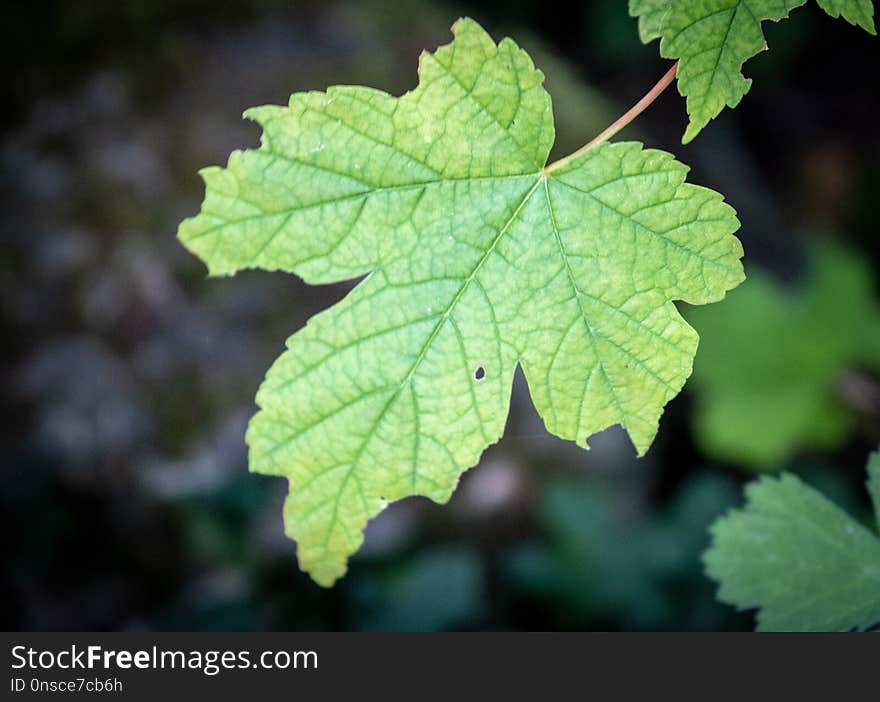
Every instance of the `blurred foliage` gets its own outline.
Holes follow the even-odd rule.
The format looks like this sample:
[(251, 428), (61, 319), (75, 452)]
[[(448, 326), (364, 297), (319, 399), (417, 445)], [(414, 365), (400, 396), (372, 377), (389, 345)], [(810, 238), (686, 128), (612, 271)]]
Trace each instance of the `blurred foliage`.
[(467, 547), (440, 547), (424, 551), (412, 559), (376, 575), (364, 579), (356, 586), (353, 597), (358, 613), (355, 620), (357, 628), (370, 631), (440, 631), (465, 627), (485, 616), (486, 607), (485, 576), (479, 555)]
[[(418, 82), (412, 58), (420, 49), (443, 43), (456, 16), (473, 15), (497, 37), (509, 32), (547, 70), (556, 119), (558, 152), (570, 151), (604, 128), (668, 69), (653, 46), (642, 46), (623, 0), (592, 0), (571, 4), (489, 0), (456, 3), (302, 0), (77, 3), (51, 0), (4, 7), (10, 32), (2, 48), (9, 75), (0, 88), (4, 105), (0, 143), (0, 311), (4, 422), (0, 427), (0, 516), (7, 538), (1, 594), (6, 629), (274, 629), (433, 628), (504, 629), (751, 628), (751, 619), (715, 602), (712, 583), (698, 574), (705, 525), (729, 505), (730, 482), (706, 467), (712, 459), (691, 438), (695, 395), (687, 393), (666, 407), (655, 447), (638, 462), (622, 432), (607, 431), (587, 453), (547, 436), (518, 378), (505, 439), (467, 474), (448, 509), (412, 499), (395, 505), (369, 525), (364, 549), (344, 583), (325, 593), (299, 572), (279, 518), (284, 482), (247, 474), (243, 436), (256, 386), (289, 332), (346, 293), (346, 285), (309, 290), (291, 276), (248, 273), (231, 280), (212, 280), (173, 237), (178, 220), (196, 211), (204, 191), (195, 170), (257, 143), (258, 129), (239, 118), (248, 105), (285, 102), (289, 93), (339, 83), (370, 84), (400, 95)], [(876, 130), (880, 93), (864, 85), (880, 68), (876, 41), (805, 6), (796, 22), (764, 28), (773, 50), (748, 63), (756, 84), (740, 109), (725, 112), (687, 148), (678, 144), (686, 115), (681, 98), (671, 89), (622, 134), (671, 151), (695, 167), (691, 179), (723, 192), (740, 213), (748, 273), (767, 268), (781, 285), (805, 291), (807, 231), (842, 240), (871, 271), (880, 267), (880, 138)], [(791, 467), (855, 514), (865, 512), (860, 464), (880, 426), (877, 372), (851, 362), (843, 386), (847, 414), (861, 425), (833, 447), (799, 453)], [(537, 588), (515, 564), (521, 552), (542, 554), (558, 582)], [(563, 548), (550, 526), (572, 518), (580, 527)], [(577, 509), (547, 495), (559, 481), (572, 487)], [(835, 294), (830, 316), (851, 320), (851, 299)], [(775, 349), (755, 332), (741, 341), (772, 356)], [(589, 588), (569, 587), (560, 562), (574, 563), (572, 580)], [(600, 563), (604, 578), (590, 578), (586, 563)], [(833, 320), (838, 337), (855, 332)]]
[(648, 517), (633, 514), (633, 505), (621, 504), (621, 497), (598, 483), (566, 481), (551, 482), (545, 487), (538, 507), (543, 542), (520, 546), (511, 552), (508, 565), (513, 582), (546, 603), (556, 617), (555, 625), (574, 629), (593, 621), (613, 621), (621, 617), (624, 628), (645, 630), (714, 629), (730, 627), (731, 618), (705, 595), (709, 588), (698, 565), (699, 555), (709, 541), (705, 530), (713, 519), (737, 499), (732, 481), (711, 473), (694, 476), (682, 485), (672, 502)]
[(855, 422), (858, 398), (851, 400), (856, 408), (846, 406), (845, 372), (854, 368), (880, 369), (880, 307), (875, 303), (871, 268), (851, 252), (827, 244), (814, 247), (806, 280), (796, 291), (784, 288), (753, 266), (746, 282), (715, 309), (690, 308), (688, 318), (701, 334), (701, 346), (693, 374), (698, 396), (695, 418), (697, 438), (704, 450), (713, 456), (759, 469), (781, 465), (795, 450), (806, 447), (827, 448), (837, 446)]
[[(704, 555), (708, 575), (720, 583), (719, 598), (740, 608), (758, 608), (758, 630), (807, 631), (864, 630), (880, 622), (880, 536), (866, 528), (829, 500), (787, 472), (778, 478), (764, 477), (746, 487), (747, 502), (744, 509), (733, 511), (712, 525), (712, 546)], [(868, 490), (875, 496), (880, 489), (880, 453), (875, 453), (868, 462)], [(875, 503), (875, 520), (880, 525), (880, 503)]]
[(868, 471), (868, 477), (867, 488), (872, 500), (877, 532), (880, 533), (880, 451), (872, 454), (869, 459), (867, 471)]

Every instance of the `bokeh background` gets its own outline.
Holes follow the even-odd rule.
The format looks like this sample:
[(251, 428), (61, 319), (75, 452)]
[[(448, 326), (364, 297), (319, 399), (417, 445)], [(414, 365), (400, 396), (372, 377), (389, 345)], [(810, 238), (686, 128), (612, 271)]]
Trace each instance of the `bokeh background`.
[[(289, 93), (340, 83), (368, 84), (398, 94), (415, 86), (417, 53), (448, 41), (451, 22), (464, 13), (480, 21), (496, 38), (513, 35), (545, 71), (557, 119), (557, 156), (589, 140), (646, 91), (668, 68), (654, 45), (641, 46), (623, 0), (553, 3), (525, 0), (350, 2), (328, 0), (45, 2), (6, 5), (0, 151), (0, 312), (3, 355), (0, 439), (4, 568), (0, 599), (5, 629), (339, 629), (485, 629), (736, 630), (753, 628), (753, 616), (718, 603), (700, 562), (711, 521), (741, 501), (741, 486), (760, 470), (794, 470), (856, 515), (867, 516), (864, 459), (880, 440), (880, 343), (848, 353), (822, 353), (826, 340), (854, 337), (876, 311), (880, 208), (880, 41), (810, 6), (765, 31), (772, 50), (746, 64), (756, 83), (738, 110), (727, 111), (686, 148), (679, 144), (686, 117), (682, 99), (671, 89), (622, 135), (668, 150), (693, 167), (692, 180), (723, 192), (740, 214), (747, 272), (761, 275), (805, 322), (775, 334), (774, 324), (750, 324), (748, 314), (763, 303), (712, 306), (704, 324), (715, 336), (696, 363), (714, 367), (667, 407), (654, 448), (638, 461), (625, 434), (615, 427), (594, 438), (590, 453), (547, 435), (518, 376), (506, 435), (465, 478), (445, 508), (417, 498), (395, 504), (368, 526), (366, 544), (336, 588), (321, 590), (299, 571), (280, 522), (285, 481), (248, 474), (244, 433), (259, 381), (288, 335), (347, 292), (347, 285), (310, 288), (291, 275), (250, 272), (215, 280), (175, 240), (177, 222), (197, 211), (204, 191), (196, 169), (224, 162), (231, 149), (257, 146), (259, 131), (239, 116), (250, 105), (286, 102)], [(803, 358), (825, 358), (815, 413), (795, 431), (774, 426), (804, 404), (780, 405), (772, 378), (748, 381), (778, 349), (797, 349), (784, 364), (796, 376)], [(705, 436), (707, 403), (738, 386), (751, 388), (741, 414), (760, 407), (766, 417), (730, 444)], [(816, 266), (832, 243), (856, 262), (841, 278), (864, 283), (829, 303), (814, 324), (807, 304)], [(792, 434), (774, 453), (762, 449), (780, 430)], [(712, 383), (728, 364), (735, 383)], [(737, 363), (734, 351), (747, 348), (752, 364)], [(827, 318), (849, 320), (824, 331)], [(812, 427), (831, 415), (836, 426)]]

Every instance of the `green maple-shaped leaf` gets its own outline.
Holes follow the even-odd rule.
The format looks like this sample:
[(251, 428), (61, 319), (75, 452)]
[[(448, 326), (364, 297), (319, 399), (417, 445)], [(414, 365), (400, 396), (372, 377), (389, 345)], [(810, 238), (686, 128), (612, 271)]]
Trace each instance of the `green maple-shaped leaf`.
[[(742, 75), (742, 63), (767, 48), (761, 24), (765, 20), (777, 21), (786, 18), (792, 10), (805, 4), (807, 0), (630, 0), (629, 9), (631, 15), (639, 18), (640, 37), (646, 43), (660, 37), (660, 52), (663, 57), (679, 60), (678, 77), (679, 92), (686, 97), (690, 123), (682, 139), (686, 144), (726, 107), (736, 107), (751, 87), (751, 81)], [(831, 17), (841, 17), (875, 35), (873, 0), (816, 0)]]
[(701, 335), (701, 349), (694, 368), (694, 388), (697, 394), (696, 437), (706, 453), (757, 469), (778, 469), (793, 452), (800, 448), (826, 448), (836, 445), (849, 430), (854, 420), (836, 398), (836, 387), (847, 368), (861, 366), (880, 370), (880, 309), (875, 300), (873, 279), (868, 264), (841, 248), (825, 245), (814, 248), (805, 285), (800, 289), (787, 289), (755, 270), (747, 282), (716, 307), (688, 310), (687, 317)]
[(391, 501), (415, 494), (446, 502), (461, 475), (504, 430), (514, 370), (521, 363), (537, 407), (550, 431), (584, 446), (589, 435), (617, 423), (625, 427), (640, 454), (651, 445), (663, 407), (689, 377), (698, 337), (679, 315), (671, 300), (701, 304), (717, 300), (743, 279), (735, 213), (715, 192), (685, 183), (687, 168), (667, 154), (634, 143), (604, 144), (545, 168), (554, 135), (551, 101), (529, 56), (508, 38), (497, 44), (471, 19), (456, 23), (453, 43), (420, 57), (420, 86), (399, 98), (371, 88), (338, 86), (327, 91), (293, 94), (288, 107), (264, 106), (245, 113), (264, 127), (261, 149), (232, 154), (227, 167), (203, 170), (207, 191), (201, 214), (181, 224), (180, 239), (218, 275), (250, 267), (294, 272), (313, 284), (367, 276), (343, 301), (316, 316), (291, 338), (257, 394), (258, 412), (247, 433), (252, 471), (289, 478), (291, 491), (285, 507), (286, 532), (297, 541), (300, 566), (326, 586), (345, 572), (347, 557), (360, 547), (364, 525)]
[[(789, 473), (777, 478), (764, 477), (746, 488), (747, 503), (744, 509), (733, 511), (712, 526), (713, 545), (703, 556), (708, 575), (720, 583), (719, 599), (742, 609), (759, 608), (758, 628), (762, 630), (809, 630), (818, 631), (866, 629), (880, 622), (880, 538), (826, 498)], [(877, 521), (880, 526), (880, 501), (876, 495), (880, 478), (880, 453), (874, 453), (869, 462), (869, 488), (874, 496)]]

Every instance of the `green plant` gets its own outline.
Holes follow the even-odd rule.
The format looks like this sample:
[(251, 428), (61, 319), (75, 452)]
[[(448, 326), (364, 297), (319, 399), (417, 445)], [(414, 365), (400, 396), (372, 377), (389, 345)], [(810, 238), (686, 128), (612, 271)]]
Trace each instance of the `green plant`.
[[(758, 628), (762, 630), (834, 630), (867, 629), (880, 622), (880, 537), (793, 475), (784, 473), (779, 478), (764, 477), (746, 487), (746, 508), (730, 512), (711, 527), (713, 543), (704, 556), (707, 574), (720, 583), (719, 599), (742, 609), (758, 608)], [(880, 528), (880, 455), (880, 451), (869, 458), (867, 487), (873, 501), (876, 528)]]
[[(589, 436), (616, 423), (626, 430), (640, 455), (651, 445), (665, 404), (680, 391), (690, 373), (699, 337), (677, 312), (674, 300), (699, 305), (717, 301), (744, 279), (735, 213), (716, 192), (684, 182), (688, 168), (666, 153), (631, 142), (608, 143), (682, 73), (680, 90), (690, 78), (685, 55), (642, 100), (598, 136), (568, 156), (547, 165), (554, 138), (552, 103), (529, 56), (509, 38), (497, 44), (474, 22), (464, 18), (454, 25), (454, 42), (420, 58), (418, 88), (398, 98), (370, 88), (343, 86), (292, 95), (288, 106), (263, 106), (244, 113), (264, 128), (261, 148), (232, 154), (226, 168), (205, 168), (206, 195), (200, 214), (180, 224), (179, 239), (218, 276), (249, 268), (293, 272), (314, 285), (366, 276), (344, 300), (316, 316), (290, 339), (256, 395), (260, 410), (247, 429), (251, 471), (289, 478), (291, 491), (285, 506), (285, 530), (297, 543), (300, 566), (327, 587), (345, 572), (347, 559), (362, 544), (364, 525), (392, 500), (421, 494), (441, 503), (448, 500), (460, 476), (503, 431), (514, 370), (522, 365), (536, 406), (550, 432), (586, 447)], [(667, 12), (656, 2), (641, 18), (643, 37), (665, 32), (682, 3), (671, 2)]]
[(696, 391), (695, 436), (707, 454), (757, 469), (780, 469), (798, 448), (835, 448), (854, 425), (853, 412), (837, 399), (845, 373), (856, 366), (880, 371), (880, 309), (873, 297), (873, 279), (867, 264), (845, 249), (828, 244), (814, 246), (809, 259), (807, 280), (802, 289), (786, 289), (759, 270), (751, 269), (748, 281), (710, 313), (696, 307), (685, 314), (700, 334), (701, 344), (692, 382)]
[(724, 510), (736, 504), (737, 490), (733, 479), (704, 471), (684, 481), (673, 498), (652, 513), (639, 516), (625, 492), (597, 479), (555, 479), (542, 486), (536, 509), (542, 539), (516, 545), (506, 556), (505, 567), (516, 587), (554, 612), (561, 628), (581, 628), (586, 622), (623, 620), (627, 629), (642, 630), (713, 629), (732, 613), (711, 600), (711, 584), (700, 570), (700, 555), (709, 544), (707, 528)]
[(275, 363), (256, 397), (261, 409), (248, 429), (251, 470), (290, 478), (291, 492), (285, 508), (287, 531), (297, 541), (300, 565), (325, 586), (344, 573), (347, 557), (361, 545), (364, 525), (390, 501), (419, 493), (444, 503), (461, 475), (503, 431), (514, 369), (522, 364), (536, 405), (550, 431), (585, 447), (589, 435), (619, 422), (642, 454), (651, 443), (664, 406), (681, 388), (690, 373), (698, 337), (679, 315), (671, 300), (701, 304), (717, 300), (743, 279), (735, 213), (712, 191), (685, 183), (687, 168), (667, 154), (632, 143), (606, 144), (619, 125), (567, 158), (545, 165), (554, 136), (550, 99), (528, 55), (507, 38), (497, 46), (473, 20), (457, 22), (454, 43), (421, 57), (419, 88), (398, 99), (369, 88), (335, 87), (324, 93), (294, 94), (288, 107), (262, 107), (247, 112), (265, 128), (261, 149), (233, 154), (226, 169), (205, 169), (207, 192), (201, 215), (181, 224), (180, 239), (218, 275), (249, 267), (293, 271), (314, 284), (370, 274), (342, 302), (318, 315), (288, 341), (288, 349)]
[[(743, 62), (768, 48), (760, 25), (767, 20), (777, 21), (786, 18), (791, 11), (806, 4), (807, 0), (629, 0), (630, 14), (639, 19), (639, 32), (643, 42), (647, 43), (659, 38), (661, 56), (679, 61), (678, 86), (680, 93), (687, 98), (687, 110), (691, 120), (682, 141), (688, 143), (726, 107), (736, 107), (751, 87), (751, 81), (742, 75)], [(875, 35), (872, 0), (817, 0), (818, 5), (833, 17), (841, 17)]]

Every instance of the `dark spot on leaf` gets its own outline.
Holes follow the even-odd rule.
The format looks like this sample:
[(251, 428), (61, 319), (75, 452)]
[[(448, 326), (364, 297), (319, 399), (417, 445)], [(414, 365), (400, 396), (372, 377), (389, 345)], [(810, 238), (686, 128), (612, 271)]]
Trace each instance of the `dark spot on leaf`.
[(474, 374), (475, 379), (478, 380), (482, 380), (485, 376), (485, 371), (483, 367), (482, 366), (477, 368)]

